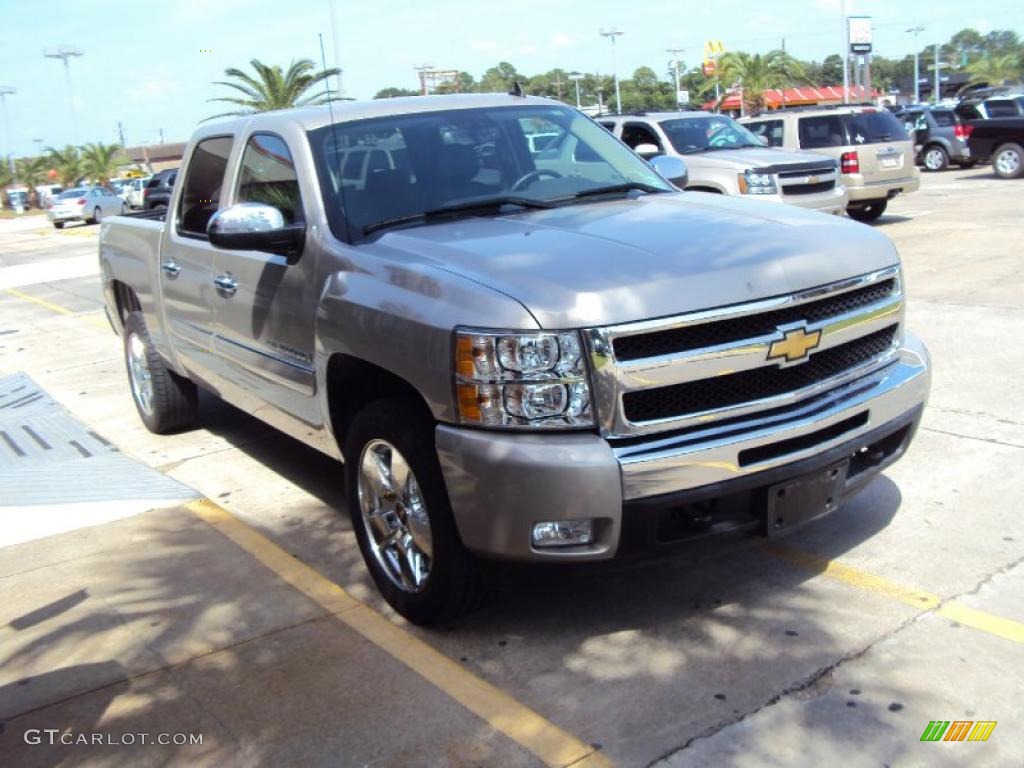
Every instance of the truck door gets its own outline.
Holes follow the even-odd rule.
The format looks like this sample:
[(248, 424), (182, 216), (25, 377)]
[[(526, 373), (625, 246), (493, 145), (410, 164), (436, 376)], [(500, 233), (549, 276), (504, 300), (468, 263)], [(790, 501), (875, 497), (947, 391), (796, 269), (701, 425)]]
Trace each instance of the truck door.
[[(218, 250), (214, 257), (214, 279), (227, 288), (218, 289), (215, 299), (216, 347), (219, 374), (230, 391), (229, 400), (290, 433), (299, 424), (318, 424), (320, 420), (315, 394), (315, 374), (313, 364), (315, 313), (319, 302), (314, 260), (308, 252), (291, 264), (281, 255), (252, 251)], [(246, 140), (234, 186), (233, 203), (262, 203), (280, 210), (288, 224), (308, 221), (302, 198), (314, 199), (314, 189), (301, 190), (300, 178), (312, 185), (313, 173), (298, 174), (288, 144), (277, 134), (256, 131)], [(294, 417), (298, 422), (277, 418), (282, 415)], [(278, 413), (265, 411), (269, 405)]]
[(206, 237), (206, 224), (219, 205), (228, 160), (233, 144), (232, 136), (217, 136), (200, 140), (195, 146), (188, 164), (175, 209), (167, 211), (169, 220), (160, 263), (161, 287), (167, 326), (177, 358), (196, 379), (216, 387), (210, 378), (215, 366), (213, 347), (213, 302), (216, 295), (213, 267), (213, 248)]

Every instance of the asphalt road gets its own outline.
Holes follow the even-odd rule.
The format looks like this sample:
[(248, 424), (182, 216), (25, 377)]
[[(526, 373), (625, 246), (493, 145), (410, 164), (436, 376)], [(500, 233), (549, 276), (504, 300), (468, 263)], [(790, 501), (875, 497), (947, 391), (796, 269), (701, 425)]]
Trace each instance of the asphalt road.
[[(138, 421), (128, 394), (119, 342), (103, 325), (95, 263), (96, 227), (74, 227), (57, 234), (40, 222), (0, 222), (0, 376), (24, 370), (77, 418), (133, 458), (221, 505), (237, 520), (397, 626), (425, 667), (419, 668), (376, 636), (360, 635), (370, 645), (360, 654), (324, 656), (323, 663), (350, 682), (333, 687), (297, 674), (275, 681), (276, 689), (319, 710), (322, 729), (344, 738), (303, 744), (301, 753), (274, 750), (273, 739), (258, 739), (260, 718), (299, 716), (254, 709), (252, 730), (227, 728), (222, 747), (202, 754), (213, 763), (256, 763), (298, 755), (311, 764), (369, 762), (384, 764), (558, 763), (529, 745), (528, 729), (506, 728), (464, 698), (444, 677), (429, 679), (435, 650), (509, 706), (521, 706), (586, 746), (590, 756), (629, 766), (908, 765), (1011, 765), (1024, 753), (1024, 731), (1016, 721), (1024, 689), (1024, 472), (1024, 289), (1020, 241), (1021, 182), (997, 181), (988, 168), (924, 175), (920, 192), (894, 201), (878, 225), (903, 254), (909, 297), (908, 321), (934, 354), (933, 394), (915, 443), (904, 458), (843, 509), (770, 546), (754, 540), (641, 567), (575, 570), (496, 569), (490, 576), (492, 591), (483, 609), (456, 625), (429, 631), (407, 626), (379, 599), (363, 568), (345, 508), (339, 465), (211, 397), (203, 397), (200, 429), (171, 437), (150, 436)], [(0, 549), (0, 588), (10, 589), (22, 558), (40, 558), (42, 573), (92, 534), (67, 518), (63, 533)], [(233, 656), (239, 674), (189, 692), (225, 723), (234, 704), (223, 692), (260, 666), (259, 654)], [(931, 721), (997, 721), (986, 742), (921, 742), (922, 733)], [(315, 622), (275, 657), (296, 664), (307, 646), (351, 631), (352, 625)], [(116, 526), (196, 524), (194, 514), (179, 510), (127, 516), (97, 525)], [(58, 598), (19, 585), (19, 604), (0, 617), (6, 623)], [(131, 679), (130, 644), (96, 650), (101, 660), (121, 666), (110, 679)], [(0, 675), (0, 708), (25, 674), (22, 655)], [(380, 718), (325, 717), (318, 701), (338, 706), (368, 706)], [(53, 717), (70, 717), (96, 690), (63, 695)], [(435, 734), (452, 749), (428, 751), (438, 714), (465, 727)], [(149, 761), (189, 762), (197, 753), (153, 749)], [(189, 555), (197, 564), (228, 557), (220, 543)], [(247, 570), (266, 546), (229, 555)], [(231, 599), (261, 610), (254, 593), (238, 586)], [(379, 680), (370, 704), (349, 689)], [(71, 765), (87, 762), (90, 752), (62, 752)], [(33, 712), (56, 706), (55, 694), (35, 701)], [(206, 599), (204, 582), (189, 593), (199, 603)], [(194, 616), (182, 636), (205, 625)], [(267, 574), (253, 571), (253, 591)], [(273, 626), (253, 634), (267, 642)], [(0, 758), (12, 731), (0, 736)], [(130, 579), (132, 564), (118, 563)]]

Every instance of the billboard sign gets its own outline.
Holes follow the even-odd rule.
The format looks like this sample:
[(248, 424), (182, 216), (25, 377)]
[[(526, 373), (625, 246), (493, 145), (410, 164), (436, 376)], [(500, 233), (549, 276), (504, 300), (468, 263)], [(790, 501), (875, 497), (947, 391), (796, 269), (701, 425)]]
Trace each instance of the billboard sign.
[(860, 54), (870, 53), (872, 50), (872, 30), (871, 17), (857, 16), (847, 18), (848, 26), (848, 38), (851, 53)]

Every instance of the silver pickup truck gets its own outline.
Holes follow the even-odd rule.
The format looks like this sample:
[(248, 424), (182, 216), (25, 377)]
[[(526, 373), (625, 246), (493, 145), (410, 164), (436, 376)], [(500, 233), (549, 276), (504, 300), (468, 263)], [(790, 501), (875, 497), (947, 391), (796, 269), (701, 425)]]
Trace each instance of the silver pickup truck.
[[(904, 325), (904, 289), (899, 256), (887, 237), (860, 224), (788, 206), (681, 191), (685, 168), (676, 157), (646, 163), (593, 120), (557, 102), (503, 94), (384, 100), (261, 114), (200, 128), (188, 145), (169, 209), (107, 219), (98, 245), (108, 314), (123, 343), (133, 400), (146, 427), (160, 433), (188, 428), (195, 419), (198, 386), (344, 462), (348, 505), (364, 559), (383, 595), (400, 614), (423, 624), (452, 617), (472, 607), (480, 591), (479, 558), (575, 563), (667, 548), (718, 533), (775, 536), (835, 508), (907, 449), (931, 386), (929, 354)], [(570, 149), (559, 162), (536, 166), (528, 137), (552, 133)]]

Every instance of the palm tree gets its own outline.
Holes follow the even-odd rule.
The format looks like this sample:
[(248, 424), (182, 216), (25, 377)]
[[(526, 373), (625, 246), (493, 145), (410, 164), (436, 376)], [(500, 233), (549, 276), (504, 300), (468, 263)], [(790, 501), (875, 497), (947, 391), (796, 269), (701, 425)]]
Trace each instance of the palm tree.
[(987, 55), (969, 64), (967, 70), (971, 77), (970, 84), (984, 84), (992, 86), (998, 86), (1017, 81), (1021, 78), (1021, 63), (1019, 57), (1014, 53), (995, 56)]
[(83, 144), (81, 159), (81, 171), (95, 183), (104, 186), (109, 183), (110, 179), (117, 174), (118, 166), (122, 164), (121, 149), (119, 145), (106, 145), (101, 142)]
[(766, 103), (764, 92), (771, 89), (782, 89), (797, 82), (810, 82), (797, 61), (781, 50), (773, 50), (764, 55), (735, 52), (723, 55), (719, 63), (719, 75), (726, 83), (740, 83), (742, 90), (741, 100), (744, 113), (750, 114), (764, 109)]
[(38, 156), (30, 158), (21, 158), (16, 161), (16, 175), (19, 181), (28, 188), (29, 204), (37, 207), (41, 207), (38, 193), (36, 187), (46, 182), (49, 165), (45, 157)]
[(66, 188), (74, 185), (83, 174), (81, 153), (77, 147), (68, 145), (64, 149), (60, 150), (50, 147), (46, 148), (52, 166), (57, 172), (61, 185)]
[(236, 116), (306, 105), (326, 103), (329, 99), (329, 91), (325, 90), (306, 96), (309, 90), (341, 72), (336, 67), (316, 72), (314, 63), (308, 59), (292, 61), (286, 73), (279, 65), (269, 66), (256, 59), (251, 59), (250, 64), (258, 76), (252, 76), (237, 68), (225, 69), (225, 77), (234, 78), (235, 82), (218, 81), (213, 83), (235, 89), (243, 96), (222, 97), (208, 100), (231, 103), (241, 108), (235, 111), (222, 113), (205, 119), (207, 120), (229, 116)]

